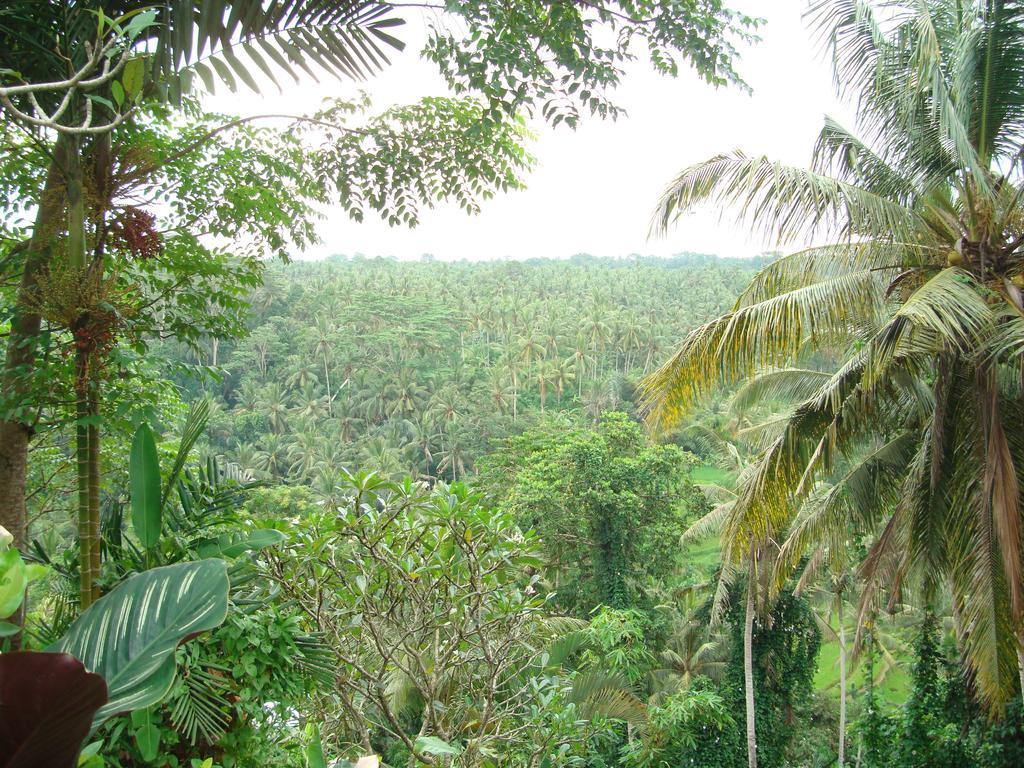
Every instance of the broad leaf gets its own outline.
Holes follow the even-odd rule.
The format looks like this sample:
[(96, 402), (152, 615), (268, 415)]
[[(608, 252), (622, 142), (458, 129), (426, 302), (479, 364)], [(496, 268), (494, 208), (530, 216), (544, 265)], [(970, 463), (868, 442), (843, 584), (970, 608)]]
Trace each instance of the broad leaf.
[(156, 546), (159, 541), (161, 530), (161, 496), (159, 462), (154, 436), (148, 424), (142, 423), (135, 434), (131, 448), (129, 467), (129, 474), (131, 497), (131, 518), (134, 531), (143, 547), (150, 548)]
[(103, 675), (109, 688), (109, 702), (97, 713), (93, 723), (94, 729), (111, 716), (152, 705), (160, 701), (172, 686), (175, 673), (174, 650), (182, 640), (219, 625), (226, 617), (229, 586), (225, 562), (218, 560), (203, 560), (152, 569), (133, 576), (88, 608), (74, 623), (67, 634), (50, 649), (71, 654), (81, 659), (89, 670)]
[(0, 655), (0, 768), (72, 768), (76, 765), (81, 746), (89, 733), (95, 713), (107, 700), (107, 686), (101, 676), (88, 672), (78, 659), (62, 653), (15, 652)]
[(0, 618), (5, 618), (15, 614), (22, 602), (28, 581), (25, 565), (18, 550), (12, 548), (0, 552)]
[(306, 768), (326, 768), (326, 759), (323, 750), (319, 727), (311, 723), (306, 726), (306, 735), (308, 742), (304, 750), (305, 756)]
[(416, 739), (415, 746), (417, 750), (429, 755), (456, 755), (460, 754), (460, 749), (435, 736), (422, 736)]
[(211, 539), (206, 540), (198, 544), (197, 550), (202, 557), (216, 557), (233, 558), (249, 552), (256, 551), (279, 544), (287, 540), (287, 535), (280, 531), (272, 529), (257, 529), (250, 532), (237, 532), (223, 534)]

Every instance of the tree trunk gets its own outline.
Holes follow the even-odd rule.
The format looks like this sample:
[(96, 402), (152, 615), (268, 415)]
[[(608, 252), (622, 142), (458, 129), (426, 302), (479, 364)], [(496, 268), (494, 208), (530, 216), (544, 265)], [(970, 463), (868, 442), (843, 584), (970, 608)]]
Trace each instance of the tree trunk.
[(515, 421), (517, 417), (517, 401), (518, 397), (517, 384), (517, 375), (514, 367), (511, 372), (512, 374), (512, 382), (513, 390), (512, 394), (513, 398), (513, 410), (512, 408), (513, 421)]
[(842, 592), (837, 595), (837, 610), (839, 654), (840, 688), (839, 719), (838, 750), (838, 768), (845, 768), (845, 748), (847, 705), (847, 684), (846, 649)]
[(100, 491), (101, 463), (101, 450), (99, 420), (100, 381), (93, 381), (89, 391), (88, 407), (90, 419), (88, 429), (89, 448), (88, 461), (88, 507), (90, 546), (90, 567), (91, 601), (95, 602), (100, 596), (99, 582), (101, 569)]
[[(27, 523), (25, 497), (28, 445), (32, 430), (27, 420), (28, 388), (26, 381), (34, 368), (36, 355), (35, 342), (41, 328), (41, 317), (27, 301), (35, 294), (39, 276), (49, 264), (54, 240), (62, 230), (64, 203), (64, 171), (66, 152), (66, 141), (63, 137), (57, 142), (44, 185), (31, 237), (28, 244), (12, 316), (5, 363), (0, 384), (3, 402), (20, 411), (17, 417), (0, 422), (0, 522), (14, 537), (14, 546), (24, 551), (27, 541)], [(21, 625), (21, 611), (9, 621)]]
[(81, 353), (77, 362), (76, 403), (76, 462), (79, 552), (79, 580), (80, 610), (84, 611), (92, 603), (92, 567), (91, 548), (92, 540), (89, 513), (89, 462), (90, 458), (88, 417), (87, 372), (87, 362), (83, 362)]
[(333, 402), (327, 354), (325, 349), (323, 353), (323, 358), (326, 389), (328, 401), (328, 409), (329, 417), (333, 417)]
[(1018, 643), (1017, 655), (1018, 661), (1018, 668), (1021, 691), (1022, 701), (1024, 701), (1024, 638), (1019, 638)]
[(756, 577), (756, 572), (752, 550), (747, 589), (744, 634), (744, 674), (746, 717), (746, 728), (748, 759), (748, 768), (757, 768), (757, 758), (753, 669), (753, 624), (755, 608), (754, 593), (754, 585)]

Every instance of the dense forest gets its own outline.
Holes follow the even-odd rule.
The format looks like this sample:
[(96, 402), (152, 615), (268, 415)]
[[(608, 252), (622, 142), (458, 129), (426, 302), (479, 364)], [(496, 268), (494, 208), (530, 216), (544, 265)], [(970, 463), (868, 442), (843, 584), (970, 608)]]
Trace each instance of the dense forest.
[(546, 415), (564, 412), (594, 422), (606, 410), (636, 411), (635, 388), (663, 358), (672, 342), (729, 307), (763, 260), (721, 261), (710, 257), (684, 256), (669, 260), (611, 260), (581, 256), (567, 262), (449, 263), (440, 262), (402, 263), (384, 259), (334, 257), (323, 263), (296, 263), (270, 268), (252, 298), (247, 333), (237, 344), (212, 340), (193, 352), (171, 346), (160, 351), (176, 363), (197, 365), (210, 374), (206, 380), (179, 378), (186, 400), (209, 394), (214, 404), (206, 437), (213, 455), (223, 456), (253, 477), (305, 485), (330, 484), (343, 468), (362, 467), (389, 477), (460, 480), (474, 473), (478, 459)]
[[(684, 167), (652, 201), (652, 235), (671, 233), (688, 213), (709, 208), (781, 249), (731, 260), (703, 254), (462, 261), (347, 255), (305, 261), (329, 214), (414, 228), (443, 204), (477, 215), (496, 195), (528, 187), (536, 131), (573, 130), (584, 121), (627, 119), (615, 91), (638, 56), (667, 79), (688, 71), (702, 86), (746, 90), (739, 52), (757, 44), (764, 22), (715, 1), (381, 3), (344, 0), (7, 0), (0, 20), (0, 768), (676, 768), (1009, 768), (1024, 764), (1024, 9), (1018, 0), (812, 0), (804, 18), (856, 119), (853, 129), (827, 118), (805, 168), (732, 151)], [(403, 50), (405, 25), (421, 23), (421, 61), (439, 74), (449, 93), (377, 111), (370, 95), (336, 99), (327, 79), (371, 81)], [(212, 112), (218, 89), (265, 91), (289, 78), (327, 97), (316, 113), (237, 116)]]

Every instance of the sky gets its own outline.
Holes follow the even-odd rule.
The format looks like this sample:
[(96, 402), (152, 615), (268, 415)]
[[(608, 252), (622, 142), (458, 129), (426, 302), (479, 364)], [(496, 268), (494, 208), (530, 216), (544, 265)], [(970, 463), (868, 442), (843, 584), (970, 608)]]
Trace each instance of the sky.
[[(443, 206), (423, 214), (421, 224), (414, 229), (391, 227), (369, 215), (364, 223), (351, 222), (343, 212), (327, 210), (318, 230), (323, 243), (295, 257), (314, 260), (338, 253), (415, 259), (428, 252), (439, 259), (565, 258), (578, 253), (617, 257), (635, 254), (667, 255), (687, 251), (745, 258), (776, 248), (776, 243), (767, 242), (709, 210), (688, 215), (666, 237), (648, 238), (649, 218), (662, 189), (682, 168), (724, 151), (739, 149), (793, 164), (806, 165), (824, 116), (829, 113), (850, 126), (851, 110), (836, 99), (830, 69), (802, 19), (807, 0), (731, 0), (732, 7), (767, 20), (759, 32), (761, 43), (742, 47), (737, 69), (753, 90), (748, 94), (735, 87), (712, 88), (687, 71), (674, 79), (657, 75), (643, 59), (631, 64), (613, 100), (628, 112), (616, 122), (587, 117), (575, 131), (564, 127), (553, 129), (538, 121), (530, 124), (537, 137), (528, 147), (538, 163), (526, 179), (527, 189), (504, 194), (484, 203), (483, 212), (471, 218), (456, 206)], [(430, 63), (419, 59), (420, 20), (413, 16), (399, 34), (409, 44), (386, 71), (359, 85), (328, 80), (290, 85), (282, 95), (271, 87), (263, 94), (218, 94), (213, 104), (218, 111), (247, 115), (272, 111), (292, 114), (313, 112), (326, 96), (354, 96), (361, 87), (371, 94), (376, 109), (415, 101), (424, 96), (447, 94), (447, 88)]]

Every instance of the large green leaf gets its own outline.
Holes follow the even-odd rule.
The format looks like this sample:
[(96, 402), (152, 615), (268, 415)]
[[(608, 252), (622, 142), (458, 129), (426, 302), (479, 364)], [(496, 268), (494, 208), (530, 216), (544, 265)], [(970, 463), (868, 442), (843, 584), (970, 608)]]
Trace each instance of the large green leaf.
[(452, 745), (436, 736), (421, 736), (416, 739), (415, 745), (417, 750), (429, 755), (458, 755), (462, 751), (457, 747)]
[(225, 562), (218, 560), (202, 560), (152, 569), (133, 576), (88, 608), (74, 623), (67, 634), (48, 650), (71, 654), (82, 661), (88, 670), (102, 675), (108, 686), (109, 700), (97, 713), (93, 721), (93, 730), (109, 717), (155, 704), (165, 696), (173, 684), (175, 672), (174, 649), (184, 639), (219, 625), (226, 617), (229, 586)]
[(148, 424), (143, 423), (138, 428), (133, 439), (129, 462), (129, 475), (131, 498), (131, 518), (134, 531), (140, 542), (147, 549), (157, 545), (161, 532), (161, 496), (159, 462), (154, 436)]
[(287, 540), (287, 536), (283, 532), (272, 529), (254, 529), (256, 530), (227, 533), (200, 542), (197, 546), (198, 553), (203, 557), (213, 557), (234, 558), (246, 553), (258, 551), (268, 547), (277, 545)]
[(17, 549), (12, 548), (0, 552), (0, 618), (5, 618), (14, 614), (18, 609), (23, 599), (28, 581), (25, 565)]

